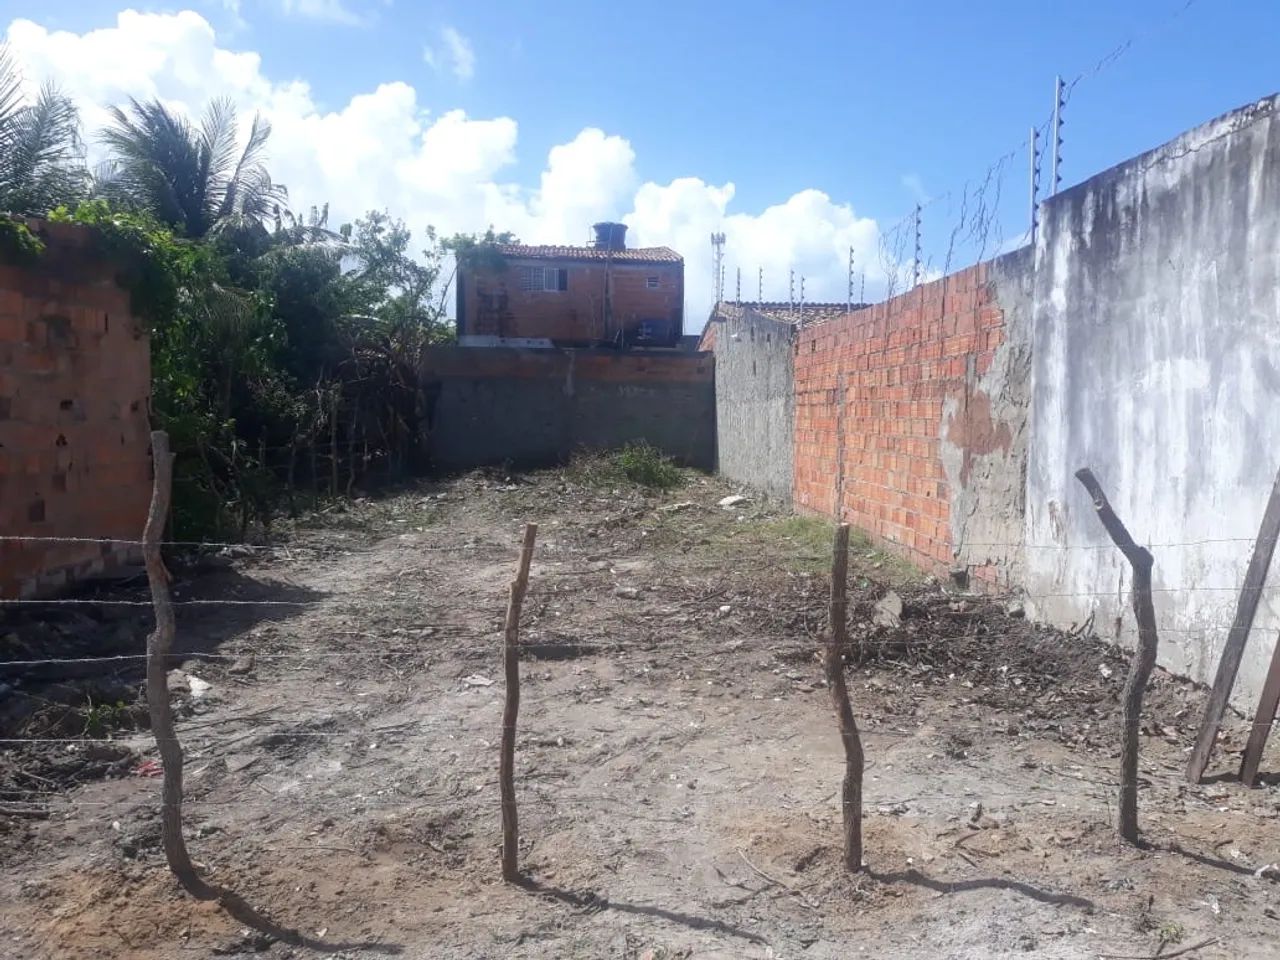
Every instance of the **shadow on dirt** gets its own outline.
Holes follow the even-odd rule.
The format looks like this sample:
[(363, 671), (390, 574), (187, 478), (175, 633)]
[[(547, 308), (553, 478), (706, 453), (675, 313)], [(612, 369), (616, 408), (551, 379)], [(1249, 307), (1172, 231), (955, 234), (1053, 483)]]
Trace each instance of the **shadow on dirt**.
[(1092, 900), (1072, 894), (1051, 892), (1021, 881), (1004, 878), (984, 878), (956, 881), (931, 878), (916, 869), (887, 873), (869, 871), (868, 875), (880, 882), (888, 884), (905, 883), (923, 887), (941, 894), (960, 893), (988, 889), (1005, 890), (1017, 893), (1040, 902), (1060, 906), (1073, 906), (1092, 913), (1097, 907)]
[(721, 921), (670, 910), (655, 906), (615, 902), (589, 891), (579, 892), (570, 891), (547, 885), (530, 878), (524, 878), (519, 885), (530, 892), (564, 903), (576, 909), (587, 912), (599, 912), (610, 910), (628, 914), (652, 917), (695, 930), (713, 932), (746, 940), (755, 943), (765, 943), (765, 939), (754, 933)]

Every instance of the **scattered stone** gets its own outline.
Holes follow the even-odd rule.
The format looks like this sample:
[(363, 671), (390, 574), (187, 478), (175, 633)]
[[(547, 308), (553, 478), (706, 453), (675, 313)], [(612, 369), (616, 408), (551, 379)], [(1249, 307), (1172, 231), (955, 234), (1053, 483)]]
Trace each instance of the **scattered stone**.
[(1005, 611), (1008, 616), (1015, 619), (1020, 619), (1026, 616), (1025, 607), (1022, 601), (1014, 599), (1008, 601), (1005, 605)]
[(254, 670), (255, 662), (254, 654), (250, 653), (236, 659), (228, 668), (228, 673), (234, 675), (246, 675)]
[(620, 585), (615, 587), (614, 591), (614, 595), (620, 598), (634, 600), (641, 598), (641, 591), (638, 587)]
[(462, 685), (469, 687), (488, 687), (494, 685), (494, 680), (479, 674), (472, 674), (462, 679)]
[(660, 507), (660, 511), (666, 513), (675, 513), (690, 509), (697, 505), (691, 501), (682, 501)]
[(749, 502), (749, 498), (742, 495), (732, 495), (722, 498), (717, 504), (722, 508), (730, 510), (739, 505)]

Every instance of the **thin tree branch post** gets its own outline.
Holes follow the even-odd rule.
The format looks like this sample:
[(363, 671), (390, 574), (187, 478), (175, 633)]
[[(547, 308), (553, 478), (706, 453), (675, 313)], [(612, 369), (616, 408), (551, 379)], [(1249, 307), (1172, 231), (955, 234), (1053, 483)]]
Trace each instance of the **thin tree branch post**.
[(824, 657), (826, 677), (838, 723), (846, 760), (842, 792), (842, 811), (844, 838), (844, 858), (846, 869), (853, 874), (862, 871), (862, 795), (864, 764), (864, 752), (849, 697), (842, 656), (847, 648), (847, 583), (849, 524), (840, 524), (836, 529), (833, 554), (829, 616), (830, 620), (830, 634)]
[(520, 880), (518, 846), (519, 838), (514, 779), (514, 752), (520, 699), (519, 680), (519, 624), (538, 526), (527, 522), (515, 579), (511, 583), (505, 623), (504, 648), (504, 665), (506, 693), (501, 736), (499, 782), (500, 786), (503, 840), (502, 845), (502, 872), (504, 880), (514, 882)]
[(168, 865), (184, 889), (198, 900), (217, 900), (221, 892), (207, 884), (198, 874), (189, 856), (182, 833), (183, 753), (177, 738), (169, 700), (166, 665), (175, 634), (175, 616), (169, 589), (170, 579), (162, 558), (161, 541), (171, 499), (172, 459), (167, 433), (158, 431), (151, 433), (154, 480), (152, 498), (143, 536), (143, 552), (154, 608), (155, 628), (148, 641), (146, 690), (152, 730), (155, 737), (163, 768), (162, 803), (162, 842)]
[(1099, 519), (1109, 536), (1131, 565), (1133, 572), (1132, 602), (1138, 629), (1138, 642), (1131, 661), (1124, 692), (1119, 814), (1119, 833), (1123, 839), (1136, 845), (1140, 843), (1137, 812), (1140, 720), (1145, 691), (1157, 659), (1158, 637), (1151, 590), (1153, 558), (1150, 552), (1137, 544), (1114, 512), (1105, 494), (1089, 468), (1082, 468), (1075, 474), (1090, 496)]

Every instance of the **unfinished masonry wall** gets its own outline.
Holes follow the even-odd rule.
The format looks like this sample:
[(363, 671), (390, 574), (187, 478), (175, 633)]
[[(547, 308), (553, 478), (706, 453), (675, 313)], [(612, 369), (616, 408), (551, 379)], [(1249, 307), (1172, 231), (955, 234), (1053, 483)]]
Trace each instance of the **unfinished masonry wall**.
[[(91, 233), (74, 225), (33, 224), (48, 247), (39, 259), (22, 265), (0, 264), (0, 535), (11, 536), (139, 539), (145, 522), (151, 487), (148, 405), (150, 390), (149, 348), (142, 325), (131, 313), (128, 294), (116, 284), (114, 269), (94, 253)], [(0, 597), (25, 597), (55, 592), (73, 581), (106, 572), (138, 553), (130, 544), (60, 544), (0, 541)]]
[(851, 522), (925, 568), (944, 574), (959, 567), (982, 582), (1008, 584), (1017, 576), (1020, 552), (1029, 378), (1030, 258), (1025, 250), (921, 286), (901, 296), (801, 330), (794, 343), (795, 413), (794, 501), (797, 508)]
[(579, 449), (613, 449), (634, 441), (647, 441), (682, 463), (708, 470), (714, 469), (715, 447), (714, 358), (709, 354), (694, 354), (505, 348), (429, 347), (423, 353), (421, 371), (427, 410), (427, 444), (433, 464), (444, 469), (464, 469), (480, 465), (509, 462), (520, 467), (561, 463)]
[[(1036, 253), (1033, 428), (1027, 494), (1025, 585), (1037, 616), (1059, 623), (1092, 621), (1097, 631), (1127, 645), (1134, 630), (1126, 605), (1131, 571), (1103, 534), (1073, 472), (1090, 465), (1138, 542), (1153, 544), (1155, 600), (1164, 666), (1200, 681), (1212, 681), (1268, 495), (1280, 460), (1280, 213), (1280, 100), (1270, 98), (1227, 115), (1058, 195), (1044, 205)], [(1253, 709), (1280, 624), (1280, 577), (1273, 567), (1236, 682), (1236, 703)]]
[[(1051, 198), (1041, 206), (1037, 245), (927, 284), (889, 301), (799, 330), (794, 345), (794, 507), (849, 521), (934, 573), (963, 569), (976, 583), (1024, 590), (1031, 615), (1066, 626), (1083, 625), (1126, 646), (1133, 640), (1128, 567), (1107, 538), (1073, 472), (1091, 466), (1136, 539), (1152, 547), (1163, 666), (1200, 681), (1212, 681), (1280, 456), (1280, 249), (1280, 98), (1270, 98), (1237, 110)], [(1280, 574), (1270, 574), (1233, 696), (1237, 706), (1255, 705), (1280, 627)], [(723, 364), (716, 388), (730, 397), (749, 387), (741, 364)], [(727, 347), (722, 329), (708, 339), (720, 357)], [(751, 438), (721, 436), (721, 450), (749, 443)]]

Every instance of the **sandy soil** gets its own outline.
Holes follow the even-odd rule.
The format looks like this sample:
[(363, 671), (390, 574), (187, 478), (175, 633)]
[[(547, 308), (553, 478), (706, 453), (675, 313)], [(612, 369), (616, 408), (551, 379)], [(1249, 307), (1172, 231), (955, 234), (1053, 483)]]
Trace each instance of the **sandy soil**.
[[(1280, 794), (1275, 785), (1247, 791), (1223, 775), (1192, 788), (1179, 775), (1201, 706), (1201, 692), (1157, 674), (1144, 727), (1141, 819), (1153, 849), (1128, 849), (1113, 834), (1119, 702), (1126, 662), (1091, 639), (1032, 628), (1005, 604), (950, 594), (863, 545), (855, 554), (851, 689), (867, 746), (866, 873), (850, 878), (839, 866), (841, 749), (816, 650), (825, 628), (827, 529), (751, 501), (729, 511), (716, 505), (731, 489), (703, 477), (659, 496), (574, 471), (510, 477), (478, 474), (329, 512), (289, 533), (279, 548), (184, 572), (177, 598), (245, 601), (182, 607), (180, 669), (213, 685), (198, 699), (174, 676), (187, 762), (187, 834), (193, 855), (211, 877), (305, 940), (291, 943), (246, 927), (213, 904), (196, 903), (178, 889), (159, 850), (158, 780), (147, 775), (154, 750), (133, 709), (138, 661), (112, 662), (82, 682), (130, 695), (90, 714), (52, 707), (71, 698), (56, 675), (8, 676), (11, 695), (52, 705), (10, 721), (51, 742), (7, 749), (0, 765), (0, 956), (16, 958), (362, 957), (455, 958), (508, 957), (742, 958), (1174, 956), (1208, 959), (1280, 956), (1280, 883), (1262, 867), (1280, 860)], [(525, 888), (500, 882), (496, 768), (502, 692), (499, 630), (523, 521), (542, 525), (524, 623), (523, 698), (517, 759)], [(80, 628), (93, 652), (140, 649), (147, 609), (136, 606), (59, 621), (64, 634)], [(872, 626), (873, 604), (891, 584), (906, 601), (900, 626)], [(1243, 730), (1229, 730), (1213, 771), (1233, 771)], [(141, 598), (141, 584), (124, 584), (107, 596)], [(1280, 770), (1274, 749), (1263, 769)]]

